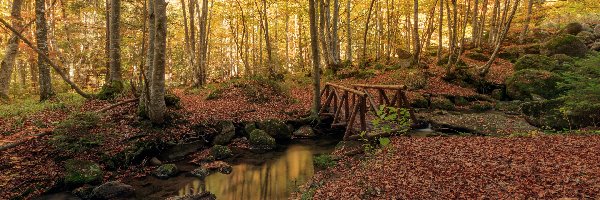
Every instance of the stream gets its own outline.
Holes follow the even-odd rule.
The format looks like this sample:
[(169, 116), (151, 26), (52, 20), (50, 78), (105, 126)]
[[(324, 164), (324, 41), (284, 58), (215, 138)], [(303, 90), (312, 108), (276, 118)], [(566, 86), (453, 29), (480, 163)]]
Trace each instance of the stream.
[(230, 162), (233, 168), (232, 174), (213, 173), (203, 180), (190, 175), (189, 171), (197, 167), (186, 162), (177, 163), (182, 172), (178, 176), (165, 180), (156, 178), (152, 176), (132, 180), (126, 183), (136, 188), (136, 198), (141, 199), (162, 199), (175, 196), (180, 196), (199, 193), (208, 191), (216, 195), (217, 199), (287, 199), (295, 189), (310, 179), (314, 175), (313, 156), (317, 154), (330, 153), (334, 148), (337, 142), (332, 140), (300, 140), (271, 152), (260, 154), (245, 152), (239, 157)]

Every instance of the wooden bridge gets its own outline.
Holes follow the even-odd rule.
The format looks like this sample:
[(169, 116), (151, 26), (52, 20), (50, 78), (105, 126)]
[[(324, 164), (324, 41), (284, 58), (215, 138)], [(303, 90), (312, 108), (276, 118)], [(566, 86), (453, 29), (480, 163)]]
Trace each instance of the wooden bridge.
[[(382, 137), (393, 133), (398, 130), (393, 130), (390, 132), (379, 132), (375, 130), (374, 126), (370, 123), (375, 117), (376, 110), (382, 105), (387, 107), (404, 108), (408, 110), (412, 123), (417, 121), (412, 108), (411, 108), (406, 96), (407, 87), (403, 85), (376, 85), (354, 84), (349, 87), (327, 82), (320, 94), (322, 99), (326, 95), (326, 99), (319, 112), (320, 116), (329, 116), (333, 117), (332, 127), (345, 127), (346, 129), (344, 136), (344, 140), (360, 139), (360, 133), (364, 131), (367, 138)], [(371, 94), (375, 91), (375, 95)]]

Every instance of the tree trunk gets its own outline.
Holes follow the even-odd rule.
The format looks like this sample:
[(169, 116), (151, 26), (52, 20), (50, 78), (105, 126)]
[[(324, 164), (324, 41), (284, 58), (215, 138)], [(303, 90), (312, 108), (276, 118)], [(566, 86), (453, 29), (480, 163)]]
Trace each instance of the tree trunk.
[(351, 11), (351, 0), (347, 0), (346, 9), (346, 28), (347, 40), (346, 55), (346, 59), (350, 64), (352, 61), (352, 40), (351, 21), (351, 15), (350, 17)]
[(268, 16), (266, 4), (266, 0), (263, 0), (263, 11), (264, 29), (265, 35), (264, 33), (266, 47), (267, 53), (267, 58), (268, 64), (267, 62), (270, 77), (273, 78), (275, 77), (274, 65), (272, 55), (272, 47), (271, 45), (269, 33)]
[(198, 49), (199, 54), (198, 59), (197, 78), (197, 82), (195, 83), (195, 87), (201, 87), (206, 83), (206, 79), (205, 72), (207, 64), (207, 34), (208, 4), (208, 0), (202, 0), (202, 5), (199, 22)]
[(519, 40), (520, 43), (523, 43), (527, 35), (528, 29), (529, 29), (529, 25), (531, 20), (532, 10), (534, 0), (528, 0), (527, 14), (526, 17), (524, 24), (524, 27), (520, 35)]
[(499, 36), (499, 38), (496, 42), (494, 50), (490, 58), (486, 64), (482, 67), (479, 75), (482, 77), (485, 77), (489, 71), (490, 68), (496, 58), (499, 51), (500, 50), (502, 41), (505, 39), (507, 33), (510, 28), (511, 23), (513, 19), (518, 6), (520, 0), (515, 0), (515, 4), (514, 4), (511, 12), (506, 23), (504, 24), (503, 29)]
[(141, 72), (142, 76), (143, 83), (142, 92), (138, 109), (138, 114), (143, 117), (149, 117), (149, 113), (150, 97), (150, 86), (152, 75), (151, 76), (154, 66), (154, 58), (156, 31), (155, 16), (155, 12), (154, 8), (155, 3), (154, 0), (147, 0), (148, 16), (148, 44), (148, 49), (147, 49), (145, 66), (142, 66)]
[(36, 29), (36, 39), (37, 47), (40, 51), (41, 54), (38, 55), (38, 63), (37, 63), (39, 71), (39, 81), (40, 97), (40, 101), (44, 101), (49, 99), (53, 97), (54, 93), (52, 87), (50, 69), (47, 64), (44, 60), (44, 56), (48, 57), (47, 30), (47, 23), (45, 15), (46, 10), (45, 7), (45, 0), (35, 0)]
[(149, 118), (155, 124), (160, 124), (164, 123), (164, 117), (166, 109), (165, 100), (165, 59), (167, 32), (167, 27), (166, 4), (165, 0), (155, 0), (155, 23), (156, 29), (154, 57), (154, 66), (152, 72), (152, 79), (150, 87)]
[[(19, 49), (19, 40), (17, 34), (12, 34), (8, 42), (7, 46), (5, 50), (4, 58), (1, 62), (0, 67), (0, 99), (8, 99), (8, 94), (10, 83), (11, 76), (14, 69), (15, 62)], [(11, 13), (12, 23), (14, 27), (18, 29), (22, 29), (22, 24), (21, 9), (23, 1), (21, 0), (13, 0), (12, 8)]]
[(110, 6), (110, 1), (112, 0), (105, 0), (105, 14), (106, 12), (105, 21), (105, 55), (104, 55), (106, 71), (104, 79), (105, 83), (109, 83), (110, 81), (110, 53), (110, 11), (111, 7)]
[[(110, 18), (110, 84), (122, 84), (121, 60), (120, 39), (120, 25), (119, 27), (120, 19), (120, 0), (111, 0), (111, 6), (110, 4), (111, 9)], [(120, 85), (116, 87), (121, 87)]]
[(479, 0), (475, 0), (474, 3), (473, 13), (472, 20), (472, 37), (471, 35), (473, 42), (477, 38), (478, 30), (478, 22), (477, 20), (479, 8)]
[(368, 12), (365, 26), (365, 30), (363, 36), (363, 46), (362, 61), (365, 62), (367, 61), (367, 57), (366, 53), (367, 49), (367, 37), (369, 28), (369, 24), (371, 15), (375, 0), (372, 0), (370, 4)]
[(309, 10), (310, 26), (311, 46), (311, 50), (313, 59), (313, 70), (312, 68), (313, 74), (313, 100), (311, 112), (311, 116), (318, 117), (318, 113), (320, 109), (320, 66), (319, 68), (320, 62), (319, 57), (317, 29), (316, 21), (316, 17), (315, 0), (309, 0)]
[(414, 20), (413, 31), (413, 44), (414, 48), (413, 59), (413, 63), (417, 65), (419, 64), (420, 53), (421, 49), (419, 35), (418, 28), (419, 30), (419, 20), (418, 15), (419, 17), (418, 8), (418, 0), (414, 0), (413, 9)]
[(437, 59), (440, 60), (441, 60), (443, 47), (442, 48), (443, 40), (443, 20), (444, 0), (440, 0), (439, 2), (440, 2), (439, 20), (438, 25), (438, 40)]
[(340, 52), (339, 37), (338, 33), (339, 15), (339, 0), (334, 0), (333, 18), (332, 21), (332, 45), (333, 63), (336, 67), (337, 68), (340, 63)]

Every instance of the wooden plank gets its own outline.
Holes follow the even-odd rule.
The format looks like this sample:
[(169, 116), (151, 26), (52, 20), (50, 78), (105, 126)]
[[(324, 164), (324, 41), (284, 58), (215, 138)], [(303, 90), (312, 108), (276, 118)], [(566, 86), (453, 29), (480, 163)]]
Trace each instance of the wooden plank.
[[(367, 98), (370, 104), (370, 106), (372, 110), (372, 111), (376, 113), (378, 108), (379, 108), (379, 105), (375, 104), (374, 100), (373, 102), (373, 97), (365, 88), (365, 93), (367, 94), (368, 98)], [(365, 111), (366, 113), (366, 108)]]
[(343, 90), (348, 91), (352, 93), (354, 93), (360, 96), (364, 96), (366, 95), (362, 92), (358, 90), (346, 87), (331, 83), (327, 83), (327, 85)]
[(333, 97), (333, 93), (329, 93), (329, 94), (327, 98), (326, 103), (322, 106), (320, 111), (319, 112), (319, 113), (323, 113), (327, 107), (329, 107), (330, 104)]
[(348, 140), (349, 137), (351, 132), (352, 132), (353, 127), (352, 127), (356, 118), (356, 116), (359, 111), (359, 104), (354, 104), (353, 112), (352, 113), (350, 118), (349, 119), (348, 126), (347, 124), (346, 131), (344, 136), (344, 140)]
[(406, 90), (407, 88), (407, 86), (403, 85), (376, 85), (358, 84), (354, 84), (351, 86), (359, 87), (367, 89), (381, 89), (398, 90)]
[(346, 91), (345, 90), (344, 95), (346, 98), (345, 97), (344, 112), (344, 121), (347, 121), (349, 116), (349, 93), (350, 92)]
[(360, 102), (360, 115), (361, 131), (366, 131), (366, 105), (366, 98), (362, 98)]
[(382, 89), (378, 89), (380, 95), (380, 99), (381, 97), (385, 103), (385, 105), (389, 105), (390, 103), (389, 99), (384, 90)]

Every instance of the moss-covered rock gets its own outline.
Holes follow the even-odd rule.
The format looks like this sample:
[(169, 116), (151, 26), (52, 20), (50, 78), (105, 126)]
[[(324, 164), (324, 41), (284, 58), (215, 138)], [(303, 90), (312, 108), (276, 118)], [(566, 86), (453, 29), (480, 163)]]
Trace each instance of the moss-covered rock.
[(556, 54), (552, 56), (552, 59), (557, 62), (561, 66), (566, 63), (573, 63), (574, 61), (575, 60), (571, 57), (567, 55), (563, 54)]
[(410, 103), (411, 107), (416, 108), (428, 108), (429, 106), (429, 100), (425, 97), (421, 95), (419, 95), (412, 99), (411, 98)]
[(510, 98), (517, 100), (525, 100), (532, 99), (534, 93), (548, 99), (554, 98), (560, 95), (562, 91), (557, 85), (558, 82), (562, 81), (562, 78), (556, 74), (548, 71), (542, 70), (538, 70), (526, 69), (517, 72), (506, 80), (507, 94)]
[(179, 171), (176, 165), (174, 164), (164, 164), (154, 170), (154, 175), (159, 178), (164, 179), (175, 176)]
[(210, 150), (211, 155), (217, 160), (226, 159), (232, 156), (233, 156), (233, 154), (229, 147), (220, 145), (214, 145)]
[[(438, 60), (436, 64), (439, 66), (444, 66), (448, 64), (450, 56), (450, 54), (444, 54), (441, 59)], [(467, 64), (461, 59), (460, 58), (456, 64), (458, 66), (467, 66)], [(453, 60), (451, 61), (455, 62), (456, 60), (456, 55), (453, 55), (452, 58)]]
[(488, 111), (494, 109), (494, 105), (490, 102), (484, 101), (475, 101), (477, 102), (472, 102), (470, 106), (469, 107), (472, 111), (479, 112), (483, 112)]
[(587, 46), (579, 39), (575, 36), (566, 34), (562, 34), (564, 35), (559, 35), (551, 39), (543, 45), (541, 52), (546, 55), (564, 54), (569, 56), (576, 57), (584, 57), (588, 50)]
[(180, 103), (181, 100), (180, 97), (176, 96), (176, 95), (171, 93), (167, 93), (166, 95), (165, 93), (165, 103), (167, 107), (179, 108), (181, 106)]
[(525, 69), (533, 69), (542, 70), (553, 71), (557, 70), (560, 66), (556, 61), (544, 55), (534, 54), (528, 54), (518, 59), (514, 66), (513, 66), (516, 72), (517, 71)]
[(547, 100), (545, 101), (528, 102), (521, 105), (521, 109), (527, 121), (531, 124), (537, 127), (545, 129), (551, 129), (562, 130), (570, 127), (569, 119), (560, 112), (560, 108), (564, 102), (557, 100)]
[(455, 109), (455, 105), (452, 102), (452, 101), (446, 98), (440, 97), (436, 97), (431, 99), (431, 108), (435, 109), (448, 110), (453, 110)]
[(93, 189), (91, 196), (91, 199), (105, 199), (109, 200), (116, 199), (128, 199), (134, 196), (135, 194), (135, 190), (132, 186), (116, 181), (112, 181), (103, 184)]
[(255, 130), (255, 129), (259, 129), (258, 128), (255, 122), (248, 122), (244, 127), (244, 131), (248, 134)]
[(256, 129), (250, 133), (249, 138), (250, 145), (252, 149), (267, 150), (275, 149), (276, 145), (275, 139), (268, 134), (264, 131), (259, 129)]
[(501, 52), (498, 53), (498, 57), (503, 59), (508, 60), (512, 62), (516, 62), (516, 61), (519, 57), (525, 53), (524, 49), (522, 47), (516, 46), (505, 47)]
[(74, 187), (86, 184), (98, 183), (102, 180), (103, 172), (101, 168), (97, 163), (90, 161), (82, 160), (70, 159), (65, 162), (65, 175), (64, 180), (65, 184), (69, 187)]
[(229, 143), (235, 136), (235, 127), (232, 121), (223, 121), (219, 122), (219, 126), (220, 132), (215, 138), (213, 143), (217, 145), (225, 145)]
[(595, 37), (594, 33), (587, 31), (582, 31), (575, 36), (583, 42), (583, 43), (588, 44), (592, 43), (596, 39), (596, 35)]
[(315, 132), (311, 126), (306, 125), (299, 128), (299, 129), (293, 132), (294, 137), (307, 138), (311, 138), (316, 136)]
[(124, 87), (123, 83), (120, 81), (114, 81), (109, 84), (105, 84), (102, 88), (100, 92), (96, 95), (97, 98), (101, 100), (108, 100), (113, 99), (116, 97), (123, 91)]
[(577, 22), (573, 22), (568, 24), (563, 28), (562, 32), (567, 34), (576, 35), (582, 31), (583, 31), (583, 25), (580, 23)]
[(190, 172), (192, 175), (201, 179), (205, 178), (206, 177), (211, 174), (211, 171), (208, 169), (204, 167), (199, 167)]
[(471, 59), (479, 61), (486, 61), (490, 58), (482, 53), (476, 52), (472, 51), (474, 52), (470, 52), (466, 54), (465, 55), (465, 56)]
[(277, 140), (283, 140), (283, 141), (291, 139), (292, 133), (291, 131), (287, 125), (284, 121), (273, 119), (268, 120), (262, 121), (257, 123), (259, 129), (263, 130), (268, 134)]
[(542, 44), (536, 43), (532, 44), (530, 44), (523, 47), (523, 50), (525, 54), (538, 54), (540, 53), (541, 45)]

